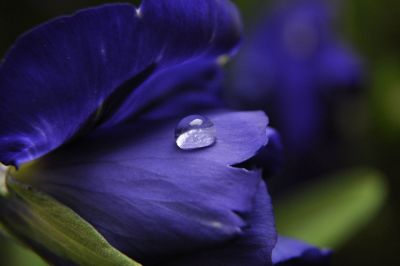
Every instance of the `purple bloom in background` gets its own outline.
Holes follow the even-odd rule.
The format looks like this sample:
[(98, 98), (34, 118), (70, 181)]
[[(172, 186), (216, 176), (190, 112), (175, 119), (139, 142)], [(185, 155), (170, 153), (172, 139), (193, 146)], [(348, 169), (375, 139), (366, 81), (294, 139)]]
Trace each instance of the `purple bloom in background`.
[[(270, 198), (259, 170), (247, 170), (238, 166), (269, 146), (276, 147), (277, 133), (268, 127), (268, 120), (263, 112), (234, 112), (222, 109), (216, 93), (220, 87), (221, 73), (217, 60), (220, 56), (233, 54), (240, 39), (240, 21), (236, 10), (228, 0), (144, 0), (138, 9), (128, 4), (114, 4), (83, 10), (70, 17), (61, 17), (34, 29), (20, 38), (4, 59), (0, 67), (0, 87), (2, 98), (0, 102), (0, 163), (18, 167), (12, 174), (53, 197), (73, 210), (97, 229), (109, 243), (125, 254), (145, 265), (272, 265), (274, 247), (277, 239)], [(176, 146), (174, 136), (175, 126), (182, 117), (198, 112), (208, 117), (215, 126), (217, 140), (214, 146), (184, 152)], [(66, 263), (60, 254), (52, 254), (38, 243), (24, 239), (33, 249), (53, 263), (59, 265)], [(1, 221), (7, 225), (5, 217), (13, 216), (13, 222), (18, 223), (18, 210), (0, 205)], [(297, 249), (290, 257), (301, 256)]]
[(280, 236), (279, 236), (275, 247), (273, 251), (272, 258), (274, 265), (285, 266), (308, 266), (317, 265), (321, 266), (325, 265), (329, 265), (329, 259), (331, 254), (331, 250), (324, 250), (318, 249), (303, 242)]
[(359, 83), (361, 71), (359, 61), (336, 36), (332, 29), (332, 10), (327, 1), (313, 0), (302, 0), (298, 1), (288, 1), (275, 8), (257, 27), (245, 42), (245, 46), (238, 58), (234, 68), (233, 100), (234, 104), (255, 108), (261, 108), (267, 110), (283, 136), (283, 142), (288, 150), (297, 154), (302, 154), (316, 146), (321, 137), (328, 110), (327, 101), (336, 89), (352, 87)]

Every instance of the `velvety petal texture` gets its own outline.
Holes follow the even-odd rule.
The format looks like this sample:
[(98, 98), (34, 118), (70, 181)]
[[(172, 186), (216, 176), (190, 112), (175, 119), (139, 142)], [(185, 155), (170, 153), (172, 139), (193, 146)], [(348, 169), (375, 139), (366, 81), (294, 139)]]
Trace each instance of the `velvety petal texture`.
[(183, 266), (187, 265), (200, 266), (206, 265), (221, 266), (241, 266), (245, 265), (260, 266), (272, 265), (271, 250), (274, 247), (277, 235), (274, 229), (274, 222), (271, 218), (272, 211), (271, 208), (271, 201), (267, 192), (265, 183), (261, 181), (256, 195), (253, 201), (253, 208), (251, 212), (243, 217), (248, 221), (249, 226), (243, 230), (243, 234), (236, 239), (220, 247), (206, 249), (202, 251), (198, 251), (184, 256), (166, 265)]
[(274, 128), (268, 127), (266, 130), (268, 141), (266, 145), (260, 149), (256, 155), (248, 160), (235, 166), (250, 169), (262, 169), (264, 177), (268, 178), (273, 177), (277, 175), (281, 172), (284, 162), (284, 151), (280, 136), (278, 132)]
[(127, 120), (133, 121), (138, 118), (154, 119), (169, 118), (179, 115), (183, 115), (189, 112), (193, 113), (198, 111), (219, 108), (224, 105), (219, 97), (223, 76), (222, 70), (215, 60), (191, 60), (191, 61), (168, 68), (150, 77), (128, 97), (118, 111), (107, 121), (101, 127), (110, 127), (122, 121)]
[(69, 17), (61, 17), (35, 28), (21, 37), (4, 58), (0, 66), (0, 91), (2, 98), (0, 105), (0, 151), (0, 163), (17, 165), (35, 159), (58, 147), (78, 134), (99, 125), (114, 115), (127, 96), (152, 75), (169, 68), (191, 60), (214, 60), (220, 55), (233, 53), (240, 36), (240, 25), (237, 12), (230, 1), (220, 0), (144, 0), (138, 9), (129, 4), (112, 4), (80, 11)]
[(137, 121), (131, 125), (122, 125), (116, 128), (100, 130), (46, 156), (31, 166), (22, 167), (15, 175), (51, 195), (74, 210), (86, 220), (98, 229), (111, 244), (126, 254), (146, 265), (164, 265), (167, 261), (174, 265), (196, 265), (196, 261), (209, 262), (213, 265), (240, 265), (250, 260), (253, 265), (269, 265), (271, 260), (271, 252), (276, 240), (271, 204), (259, 171), (252, 171), (231, 166), (252, 158), (268, 142), (266, 116), (261, 112), (218, 112), (205, 114), (215, 125), (217, 141), (212, 147), (188, 151), (179, 149), (175, 144), (174, 129), (180, 119)]
[(317, 144), (328, 113), (326, 106), (333, 91), (339, 88), (348, 88), (359, 84), (361, 79), (361, 62), (340, 39), (335, 33), (332, 26), (333, 14), (332, 6), (325, 0), (300, 0), (280, 2), (260, 23), (255, 31), (251, 33), (240, 54), (234, 68), (232, 88), (235, 96), (232, 100), (234, 104), (254, 108), (262, 108), (267, 111), (278, 130), (282, 133), (284, 142), (291, 151), (302, 153)]
[(329, 259), (331, 254), (330, 250), (323, 249), (319, 249), (303, 242), (285, 237), (279, 236), (275, 248), (273, 249), (272, 258), (274, 265), (287, 266), (300, 266), (313, 265), (318, 266), (329, 265)]

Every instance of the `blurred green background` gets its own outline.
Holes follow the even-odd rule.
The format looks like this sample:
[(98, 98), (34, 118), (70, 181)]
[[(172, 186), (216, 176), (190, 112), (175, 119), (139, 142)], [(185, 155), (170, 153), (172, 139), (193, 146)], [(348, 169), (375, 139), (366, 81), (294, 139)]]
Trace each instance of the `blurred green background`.
[[(278, 230), (290, 236), (296, 236), (317, 245), (335, 248), (333, 265), (400, 265), (400, 257), (397, 252), (400, 245), (400, 195), (398, 191), (400, 182), (400, 49), (400, 0), (345, 0), (340, 2), (338, 13), (337, 29), (363, 60), (365, 68), (364, 83), (361, 94), (340, 103), (336, 109), (339, 130), (341, 134), (344, 157), (335, 171), (326, 173), (327, 176), (317, 181), (297, 187), (274, 199)], [(0, 56), (2, 57), (19, 35), (33, 26), (59, 15), (72, 13), (80, 8), (114, 1), (85, 0), (81, 1), (53, 0), (22, 0), (18, 1), (4, 0), (0, 2)], [(0, 265), (19, 266), (44, 265), (42, 260), (24, 248), (0, 236)], [(236, 2), (242, 11), (246, 31), (254, 24), (256, 19), (273, 1), (249, 0), (237, 0)]]

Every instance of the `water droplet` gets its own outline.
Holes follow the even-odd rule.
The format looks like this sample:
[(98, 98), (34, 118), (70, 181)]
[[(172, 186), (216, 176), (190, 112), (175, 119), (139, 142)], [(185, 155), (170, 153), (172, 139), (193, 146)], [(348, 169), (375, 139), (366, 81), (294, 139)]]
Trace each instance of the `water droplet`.
[(212, 146), (216, 141), (216, 132), (215, 127), (211, 120), (205, 116), (197, 115), (191, 115), (182, 119), (178, 124), (175, 130), (176, 143), (179, 148), (185, 150), (197, 149)]

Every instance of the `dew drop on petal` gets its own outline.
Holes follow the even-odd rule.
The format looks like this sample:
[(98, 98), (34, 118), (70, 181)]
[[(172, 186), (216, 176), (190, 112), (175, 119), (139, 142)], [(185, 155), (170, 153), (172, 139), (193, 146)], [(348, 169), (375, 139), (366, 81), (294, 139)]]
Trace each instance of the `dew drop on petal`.
[(180, 121), (176, 127), (175, 131), (175, 135), (176, 143), (179, 148), (183, 150), (189, 150), (203, 148), (211, 146), (216, 142), (216, 130), (214, 125), (210, 119), (204, 116), (200, 115), (191, 115), (184, 118)]

